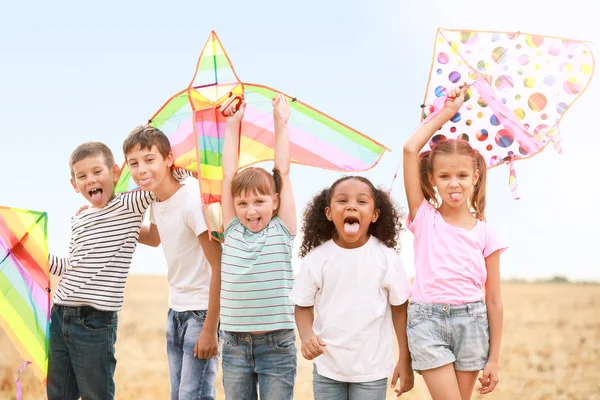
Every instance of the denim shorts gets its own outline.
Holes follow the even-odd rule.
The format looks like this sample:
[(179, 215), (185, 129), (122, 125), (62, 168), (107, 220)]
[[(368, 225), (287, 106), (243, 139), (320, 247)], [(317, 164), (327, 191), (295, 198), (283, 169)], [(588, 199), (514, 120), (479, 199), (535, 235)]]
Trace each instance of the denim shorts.
[(465, 371), (478, 371), (483, 369), (487, 361), (489, 353), (489, 329), (486, 304), (482, 301), (459, 305), (433, 304), (413, 302), (409, 303), (408, 310), (407, 333), (409, 349), (412, 357), (412, 368), (416, 371), (429, 370), (453, 363), (456, 370)]

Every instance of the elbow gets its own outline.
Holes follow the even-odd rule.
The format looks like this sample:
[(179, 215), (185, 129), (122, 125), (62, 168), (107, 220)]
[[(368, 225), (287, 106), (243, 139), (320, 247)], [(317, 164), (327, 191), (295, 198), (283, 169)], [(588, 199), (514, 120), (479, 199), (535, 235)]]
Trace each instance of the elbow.
[(486, 296), (486, 304), (488, 308), (492, 308), (496, 310), (503, 310), (503, 302), (501, 296), (497, 295), (494, 295), (490, 296)]
[(409, 142), (406, 142), (403, 147), (403, 151), (404, 155), (411, 155), (418, 154), (419, 150), (415, 145)]

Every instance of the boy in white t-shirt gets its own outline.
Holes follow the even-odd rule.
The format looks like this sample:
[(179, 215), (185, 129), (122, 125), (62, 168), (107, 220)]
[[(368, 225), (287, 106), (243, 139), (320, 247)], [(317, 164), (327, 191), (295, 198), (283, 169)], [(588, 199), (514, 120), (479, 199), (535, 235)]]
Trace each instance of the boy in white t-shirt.
[(133, 179), (141, 189), (151, 191), (157, 196), (150, 208), (150, 224), (142, 227), (139, 242), (154, 247), (162, 244), (168, 268), (169, 292), (169, 309), (167, 327), (167, 343), (171, 388), (171, 399), (215, 399), (216, 393), (214, 385), (218, 367), (218, 325), (220, 309), (221, 263), (222, 248), (220, 243), (210, 239), (203, 211), (198, 181), (191, 177), (183, 184), (176, 181), (170, 173), (174, 160), (168, 138), (159, 130), (150, 126), (140, 126), (133, 130), (123, 144), (123, 151)]

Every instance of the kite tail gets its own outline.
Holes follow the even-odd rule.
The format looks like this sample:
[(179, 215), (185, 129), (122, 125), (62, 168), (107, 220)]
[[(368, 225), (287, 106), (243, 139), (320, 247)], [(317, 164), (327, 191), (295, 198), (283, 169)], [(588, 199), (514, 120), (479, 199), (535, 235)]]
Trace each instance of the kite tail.
[(519, 200), (519, 198), (517, 190), (518, 185), (514, 165), (514, 156), (511, 156), (509, 162), (508, 160), (509, 176), (509, 187), (511, 191), (512, 196), (514, 200)]
[(29, 361), (25, 361), (21, 366), (19, 372), (19, 374), (16, 381), (16, 400), (21, 400), (22, 396), (20, 379), (23, 371), (27, 365), (31, 364), (31, 362)]

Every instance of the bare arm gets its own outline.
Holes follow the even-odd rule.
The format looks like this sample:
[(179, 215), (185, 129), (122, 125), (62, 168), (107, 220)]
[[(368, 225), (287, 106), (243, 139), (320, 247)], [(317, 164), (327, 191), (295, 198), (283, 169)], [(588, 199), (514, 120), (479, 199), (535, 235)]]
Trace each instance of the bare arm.
[(282, 179), (282, 186), (280, 196), (280, 206), (278, 214), (287, 227), (291, 234), (295, 234), (297, 229), (296, 210), (293, 191), (289, 175), (290, 167), (290, 151), (287, 122), (290, 114), (290, 107), (285, 96), (278, 94), (273, 101), (274, 111), (273, 110), (275, 137), (274, 166), (278, 169)]
[(408, 301), (403, 304), (398, 306), (391, 305), (392, 315), (392, 319), (399, 349), (399, 358), (392, 379), (392, 387), (396, 387), (396, 382), (400, 379), (400, 385), (396, 390), (398, 396), (411, 390), (414, 385), (414, 374), (411, 365), (411, 358), (408, 346), (407, 333), (406, 335), (407, 325), (407, 313)]
[(223, 169), (222, 192), (221, 203), (223, 211), (223, 225), (225, 228), (235, 216), (235, 210), (233, 198), (231, 191), (231, 184), (235, 175), (238, 171), (239, 159), (239, 146), (241, 123), (246, 105), (243, 102), (238, 111), (235, 111), (235, 104), (231, 104), (225, 111), (227, 118), (226, 130), (223, 147), (223, 154), (222, 163)]
[(155, 247), (160, 246), (161, 242), (160, 236), (156, 225), (151, 223), (147, 225), (142, 225), (138, 241), (140, 243), (148, 246)]
[(308, 360), (312, 360), (325, 352), (323, 348), (327, 345), (318, 337), (316, 335), (313, 330), (314, 315), (313, 306), (307, 307), (303, 307), (296, 305), (295, 310), (295, 317), (299, 335), (302, 343), (301, 350), (303, 357)]
[(490, 349), (487, 363), (479, 380), (481, 384), (480, 394), (491, 393), (499, 382), (498, 371), (503, 323), (503, 304), (501, 294), (500, 265), (500, 251), (498, 250), (490, 255), (485, 259), (487, 272), (487, 278), (485, 286), (485, 297), (488, 316), (490, 336)]
[(197, 340), (194, 350), (194, 356), (204, 360), (218, 355), (218, 337), (217, 333), (220, 314), (221, 269), (221, 264), (222, 246), (217, 240), (210, 240), (209, 233), (210, 232), (206, 231), (201, 234), (198, 237), (204, 253), (211, 267), (211, 277), (209, 291), (209, 300), (207, 314), (202, 330)]
[(462, 90), (458, 88), (453, 89), (448, 95), (448, 99), (442, 109), (430, 120), (418, 128), (405, 143), (403, 149), (403, 169), (405, 190), (409, 209), (409, 214), (412, 221), (417, 211), (424, 198), (421, 186), (421, 182), (419, 160), (419, 152), (427, 143), (435, 132), (454, 116), (464, 101), (464, 95), (467, 88), (465, 85)]

